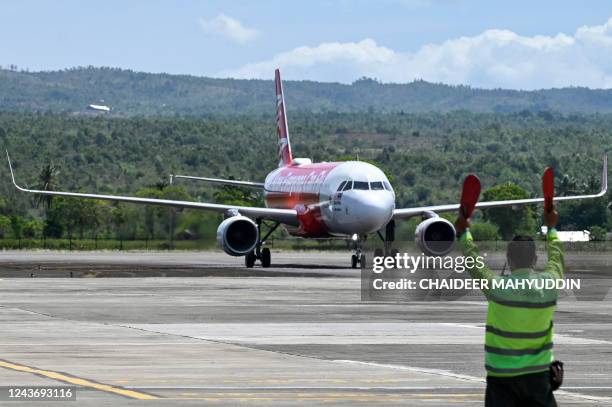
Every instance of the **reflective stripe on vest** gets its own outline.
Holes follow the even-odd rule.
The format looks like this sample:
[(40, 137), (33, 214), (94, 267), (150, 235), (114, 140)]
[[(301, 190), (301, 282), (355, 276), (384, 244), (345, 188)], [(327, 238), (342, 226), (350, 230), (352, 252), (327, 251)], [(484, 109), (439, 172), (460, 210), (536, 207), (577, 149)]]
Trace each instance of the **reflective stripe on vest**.
[(489, 375), (494, 376), (512, 376), (548, 370), (553, 358), (552, 347), (553, 329), (552, 320), (556, 305), (556, 301), (546, 298), (521, 298), (520, 294), (514, 298), (499, 298), (493, 292), (489, 299), (488, 312), (485, 339), (485, 366)]
[(525, 338), (523, 339), (539, 338), (548, 335), (552, 329), (553, 325), (552, 320), (549, 326), (550, 327), (545, 330), (537, 332), (517, 332), (505, 331), (494, 327), (489, 325), (486, 326), (486, 332), (490, 332), (498, 336), (510, 338)]

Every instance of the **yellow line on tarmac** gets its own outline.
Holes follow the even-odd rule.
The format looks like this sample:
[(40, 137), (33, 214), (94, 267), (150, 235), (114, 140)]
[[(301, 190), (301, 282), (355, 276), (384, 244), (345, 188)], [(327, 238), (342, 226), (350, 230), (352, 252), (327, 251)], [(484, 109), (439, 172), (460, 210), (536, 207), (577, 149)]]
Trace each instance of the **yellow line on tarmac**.
[(10, 362), (0, 359), (0, 367), (8, 369), (37, 375), (75, 385), (115, 394), (130, 398), (144, 400), (150, 400), (157, 399), (160, 397), (149, 394), (101, 383), (99, 383), (89, 380), (53, 371), (39, 369), (28, 366)]
[(482, 400), (482, 395), (474, 393), (450, 393), (446, 394), (428, 393), (403, 393), (399, 394), (369, 393), (354, 393), (340, 392), (308, 393), (266, 392), (261, 393), (245, 392), (214, 392), (209, 394), (201, 393), (184, 393), (173, 397), (171, 396), (167, 399), (178, 400), (198, 400), (216, 402), (233, 400), (236, 401), (248, 401), (252, 402), (259, 401), (287, 401), (291, 400), (329, 402), (342, 401), (383, 402), (408, 401), (420, 401), (425, 402), (439, 400), (444, 400), (445, 403), (462, 403), (473, 400)]

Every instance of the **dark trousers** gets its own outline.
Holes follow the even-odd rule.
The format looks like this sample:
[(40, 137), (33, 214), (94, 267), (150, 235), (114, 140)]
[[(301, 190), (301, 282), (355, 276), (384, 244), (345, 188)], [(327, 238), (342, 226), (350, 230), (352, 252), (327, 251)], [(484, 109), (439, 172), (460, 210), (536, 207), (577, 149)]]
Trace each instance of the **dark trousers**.
[(511, 377), (487, 377), (487, 385), (485, 397), (485, 407), (557, 407), (549, 379), (549, 372), (541, 372), (539, 373), (530, 374)]

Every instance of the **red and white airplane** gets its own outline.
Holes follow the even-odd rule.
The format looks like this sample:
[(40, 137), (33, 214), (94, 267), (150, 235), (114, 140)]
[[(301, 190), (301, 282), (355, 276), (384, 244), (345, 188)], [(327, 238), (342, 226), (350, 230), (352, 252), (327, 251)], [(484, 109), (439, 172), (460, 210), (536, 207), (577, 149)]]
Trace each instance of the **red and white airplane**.
[[(16, 184), (10, 159), (7, 154), (13, 182), (19, 190), (35, 194), (106, 200), (214, 211), (222, 213), (225, 218), (218, 227), (217, 238), (220, 247), (228, 254), (234, 256), (244, 256), (246, 267), (252, 267), (258, 259), (263, 267), (270, 267), (271, 259), (270, 250), (263, 246), (270, 235), (280, 224), (292, 235), (307, 238), (351, 237), (357, 242), (352, 259), (352, 268), (367, 261), (359, 243), (372, 233), (377, 233), (384, 242), (387, 253), (394, 238), (395, 221), (418, 216), (423, 219), (416, 229), (416, 240), (423, 252), (429, 255), (445, 255), (452, 250), (455, 240), (455, 230), (453, 224), (436, 213), (457, 211), (460, 204), (453, 204), (408, 208), (395, 208), (395, 193), (383, 171), (371, 164), (357, 161), (312, 163), (309, 158), (294, 158), (291, 149), (280, 71), (276, 69), (275, 74), (276, 98), (277, 102), (278, 168), (270, 172), (263, 183), (178, 175), (173, 177), (200, 180), (218, 184), (257, 188), (263, 191), (266, 207), (249, 207), (207, 203), (110, 195), (26, 189)], [(475, 206), (481, 209), (541, 203), (543, 198), (480, 202)], [(589, 199), (603, 196), (607, 189), (607, 160), (605, 156), (600, 191), (591, 195), (556, 197), (555, 201)], [(263, 221), (271, 222), (266, 233), (262, 233)]]

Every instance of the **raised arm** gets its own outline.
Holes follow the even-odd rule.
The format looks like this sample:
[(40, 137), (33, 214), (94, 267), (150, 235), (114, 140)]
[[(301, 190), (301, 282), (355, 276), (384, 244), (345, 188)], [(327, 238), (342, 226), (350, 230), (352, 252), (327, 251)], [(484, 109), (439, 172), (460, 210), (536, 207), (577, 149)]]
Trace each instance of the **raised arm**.
[[(463, 251), (463, 255), (466, 257), (472, 257), (474, 259), (480, 255), (479, 249), (473, 240), (473, 238), (469, 230), (470, 223), (470, 219), (465, 217), (462, 210), (460, 210), (459, 215), (455, 223), (458, 238)], [(466, 268), (470, 275), (474, 279), (484, 279), (489, 280), (489, 288), (491, 285), (491, 280), (493, 280), (495, 276), (491, 269), (485, 264), (480, 268), (475, 266)]]
[(544, 214), (544, 222), (548, 229), (547, 236), (547, 247), (548, 261), (546, 266), (544, 272), (550, 274), (555, 279), (564, 279), (564, 256), (562, 243), (558, 237), (557, 232), (555, 228), (558, 220), (558, 213), (554, 208), (549, 212)]

